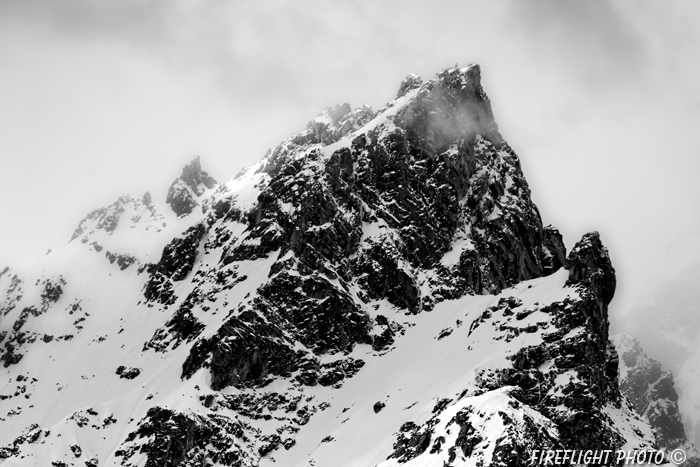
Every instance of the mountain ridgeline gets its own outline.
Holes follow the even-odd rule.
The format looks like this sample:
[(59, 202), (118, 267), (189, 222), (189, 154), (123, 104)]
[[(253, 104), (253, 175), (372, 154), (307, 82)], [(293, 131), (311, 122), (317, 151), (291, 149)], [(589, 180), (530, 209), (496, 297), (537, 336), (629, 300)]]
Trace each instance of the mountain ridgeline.
[[(508, 286), (553, 272), (564, 264), (563, 242), (555, 228), (544, 229), (515, 154), (502, 142), (480, 82), (478, 66), (465, 71), (448, 70), (422, 88), (413, 76), (410, 85), (402, 84), (399, 100), (411, 92), (413, 99), (396, 111), (392, 125), (370, 126), (330, 154), (328, 148), (367, 123), (373, 115), (363, 109), (353, 113), (349, 105), (340, 105), (310, 123), (307, 130), (282, 143), (265, 159), (258, 170), (268, 182), (261, 188), (256, 207), (243, 214), (226, 196), (214, 203), (211, 214), (185, 236), (185, 242), (174, 240), (184, 253), (179, 255), (176, 246), (166, 248), (158, 268), (177, 256), (184, 264), (173, 264), (171, 279), (179, 280), (179, 271), (192, 269), (193, 256), (188, 254), (208, 229), (212, 246), (221, 246), (222, 254), (213, 275), (238, 262), (254, 260), (276, 252), (279, 259), (272, 265), (270, 278), (214, 336), (195, 342), (182, 374), (187, 377), (203, 365), (210, 364), (214, 389), (245, 382), (261, 383), (268, 374), (285, 374), (297, 370), (299, 362), (314, 361), (320, 353), (350, 351), (356, 343), (370, 344), (379, 351), (394, 339), (389, 323), (372, 326), (361, 304), (385, 298), (390, 304), (413, 313), (431, 309), (436, 302), (470, 293), (496, 293)], [(443, 266), (440, 261), (457, 236), (470, 243), (453, 266)], [(226, 220), (242, 222), (248, 227), (241, 238), (231, 238)], [(243, 331), (251, 336), (232, 347), (221, 343)], [(363, 235), (363, 225), (377, 225), (378, 235)], [(319, 374), (303, 371), (299, 378), (312, 382)], [(298, 340), (306, 347), (303, 357), (293, 350)], [(168, 294), (156, 296), (166, 302), (172, 299)], [(159, 284), (166, 273), (154, 276)], [(421, 282), (430, 284), (425, 294)]]
[(237, 466), (318, 466), (537, 465), (532, 453), (539, 449), (606, 449), (690, 446), (676, 423), (670, 436), (621, 393), (618, 355), (608, 336), (608, 306), (615, 292), (615, 271), (597, 232), (586, 234), (567, 255), (557, 228), (544, 226), (515, 152), (500, 135), (477, 65), (443, 70), (428, 82), (410, 74), (400, 85), (397, 97), (377, 112), (343, 103), (329, 108), (232, 180), (218, 184), (195, 158), (172, 184), (164, 204), (124, 196), (110, 206), (93, 211), (80, 224), (65, 249), (6, 270), (0, 277), (0, 356), (6, 375), (0, 394), (0, 456), (8, 465)]

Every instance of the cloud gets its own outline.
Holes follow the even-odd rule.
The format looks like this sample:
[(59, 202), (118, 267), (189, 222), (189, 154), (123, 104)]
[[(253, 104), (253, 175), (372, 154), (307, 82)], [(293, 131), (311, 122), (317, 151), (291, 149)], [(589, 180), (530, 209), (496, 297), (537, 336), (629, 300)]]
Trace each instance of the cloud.
[(42, 26), (53, 30), (63, 35), (71, 35), (80, 40), (92, 40), (109, 36), (124, 34), (142, 43), (151, 41), (160, 36), (163, 30), (159, 24), (161, 19), (171, 10), (171, 3), (151, 1), (137, 1), (133, 0), (94, 2), (87, 0), (38, 0), (30, 2), (19, 0), (7, 0), (0, 3), (0, 19), (5, 25), (26, 26)]
[[(192, 2), (181, 0), (108, 0), (97, 2), (86, 0), (7, 0), (0, 3), (0, 25), (47, 31), (61, 40), (72, 40), (78, 48), (88, 44), (111, 42), (136, 50), (184, 75), (197, 75), (217, 87), (237, 106), (295, 105), (299, 101), (308, 102), (309, 111), (315, 112), (340, 100), (364, 99), (353, 104), (381, 105), (391, 96), (403, 76), (412, 71), (432, 73), (459, 60), (465, 63), (474, 59), (479, 31), (485, 27), (479, 10), (473, 6), (467, 8), (460, 2), (445, 1), (430, 5), (410, 2), (331, 2), (316, 0), (299, 0), (292, 3), (278, 0), (228, 2), (224, 1)], [(381, 93), (366, 86), (367, 76), (372, 76), (381, 87)], [(397, 63), (407, 67), (396, 75)], [(435, 26), (439, 24), (445, 25), (435, 34)]]
[(621, 86), (627, 79), (643, 77), (649, 65), (650, 51), (649, 42), (637, 27), (634, 15), (627, 14), (617, 3), (568, 0), (535, 0), (527, 2), (511, 1), (508, 21), (525, 40), (529, 52), (535, 57), (550, 63), (557, 63), (559, 69), (567, 68), (575, 81), (598, 90), (610, 87), (611, 82)]
[[(135, 51), (180, 73), (203, 76), (227, 89), (230, 94), (244, 100), (252, 94), (245, 89), (270, 85), (275, 70), (284, 70), (296, 57), (303, 56), (308, 44), (303, 44), (304, 34), (284, 34), (291, 28), (286, 23), (292, 23), (310, 34), (314, 31), (313, 18), (300, 15), (289, 16), (278, 2), (266, 2), (264, 6), (256, 6), (251, 2), (226, 2), (190, 3), (178, 0), (164, 2), (152, 0), (112, 0), (97, 2), (86, 0), (39, 0), (31, 2), (9, 0), (0, 3), (0, 24), (17, 29), (28, 29), (53, 36), (59, 41), (72, 42), (77, 49), (108, 43)], [(278, 88), (285, 88), (280, 93), (289, 92), (294, 83), (291, 75), (287, 73), (287, 79), (277, 88), (272, 86), (266, 95), (275, 94)], [(299, 48), (294, 54), (293, 47)]]

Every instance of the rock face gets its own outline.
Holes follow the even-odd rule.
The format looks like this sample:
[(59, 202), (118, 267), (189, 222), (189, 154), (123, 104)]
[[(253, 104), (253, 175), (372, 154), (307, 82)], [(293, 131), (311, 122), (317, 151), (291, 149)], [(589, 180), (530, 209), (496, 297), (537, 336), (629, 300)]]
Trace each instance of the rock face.
[[(618, 355), (608, 339), (608, 307), (615, 291), (615, 272), (597, 232), (585, 235), (568, 256), (557, 228), (543, 224), (516, 154), (499, 133), (477, 65), (445, 69), (427, 82), (412, 74), (401, 83), (397, 98), (377, 112), (343, 103), (329, 108), (235, 179), (217, 185), (194, 159), (170, 188), (166, 206), (127, 197), (86, 217), (63, 254), (71, 263), (45, 260), (34, 272), (9, 270), (0, 276), (0, 344), (8, 382), (0, 391), (0, 421), (11, 420), (13, 429), (0, 436), (1, 455), (31, 466), (73, 461), (77, 453), (102, 465), (238, 465), (443, 465), (538, 465), (534, 452), (545, 449), (617, 449), (624, 445), (649, 449), (656, 441), (648, 424), (627, 405), (618, 385)], [(33, 421), (46, 411), (46, 427)]]
[[(560, 267), (564, 253), (560, 236), (554, 227), (544, 228), (514, 152), (500, 139), (487, 96), (480, 85), (480, 69), (475, 65), (465, 69), (450, 68), (423, 85), (408, 91), (383, 113), (388, 114), (384, 125), (365, 124), (370, 115), (363, 108), (353, 113), (346, 104), (330, 109), (310, 123), (305, 131), (285, 141), (270, 154), (259, 171), (268, 179), (247, 219), (245, 236), (229, 240), (221, 261), (226, 264), (246, 262), (279, 251), (279, 259), (272, 267), (272, 275), (255, 298), (242, 305), (250, 310), (250, 319), (231, 318), (212, 338), (196, 342), (183, 374), (187, 376), (208, 363), (216, 386), (264, 381), (269, 371), (292, 371), (296, 360), (295, 339), (312, 351), (311, 360), (326, 352), (350, 351), (356, 343), (372, 342), (368, 317), (348, 291), (357, 284), (361, 301), (385, 300), (414, 314), (447, 298), (457, 298), (467, 293), (496, 293), (521, 281), (542, 276)], [(275, 336), (275, 346), (254, 343), (255, 354), (226, 344), (230, 336), (241, 334)], [(455, 238), (462, 247), (452, 264), (440, 263), (448, 249), (457, 249)], [(215, 363), (230, 360), (233, 354), (256, 360), (231, 366)], [(240, 365), (257, 367), (260, 371), (241, 371)], [(367, 223), (378, 233), (368, 235)], [(364, 123), (363, 129), (347, 134)]]
[(181, 281), (192, 271), (195, 262), (200, 241), (206, 232), (206, 228), (200, 223), (186, 230), (182, 237), (174, 238), (164, 249), (160, 260), (157, 264), (145, 266), (150, 270), (150, 278), (145, 288), (144, 295), (147, 301), (158, 301), (164, 304), (172, 304), (175, 299), (172, 291), (174, 282)]
[(681, 465), (689, 467), (700, 466), (700, 457), (697, 451), (688, 440), (682, 423), (678, 405), (678, 396), (674, 387), (673, 376), (670, 371), (664, 371), (660, 363), (648, 357), (642, 349), (638, 340), (628, 335), (621, 334), (613, 336), (613, 341), (618, 351), (620, 358), (620, 387), (638, 413), (646, 418), (652, 428), (659, 447), (663, 447), (669, 452), (678, 448), (683, 449), (688, 455), (688, 460)]
[[(577, 450), (592, 450), (619, 449), (625, 443), (623, 435), (610, 419), (609, 411), (622, 409), (623, 400), (620, 394), (617, 377), (617, 355), (612, 347), (607, 346), (607, 306), (611, 297), (600, 297), (600, 290), (591, 286), (594, 280), (605, 286), (614, 288), (614, 273), (606, 249), (601, 244), (597, 232), (585, 236), (571, 251), (567, 263), (579, 267), (569, 271), (567, 283), (578, 293), (545, 305), (537, 303), (528, 305), (514, 295), (501, 298), (498, 303), (488, 308), (470, 325), (469, 336), (474, 342), (479, 342), (481, 333), (492, 339), (510, 342), (530, 333), (533, 338), (530, 345), (520, 347), (507, 357), (510, 363), (499, 368), (490, 367), (477, 370), (473, 388), (466, 391), (456, 400), (442, 400), (433, 408), (433, 417), (422, 425), (410, 424), (402, 426), (391, 456), (400, 464), (419, 457), (430, 459), (444, 453), (448, 460), (444, 465), (459, 465), (467, 459), (500, 465), (537, 465), (531, 445), (543, 449), (556, 449), (560, 446)], [(498, 410), (491, 409), (488, 400), (495, 396), (504, 399)], [(483, 427), (487, 424), (502, 425), (506, 434), (496, 430), (497, 436)], [(449, 437), (451, 425), (460, 434)]]
[[(174, 213), (179, 216), (190, 214), (194, 208), (198, 204), (197, 200), (206, 190), (214, 187), (217, 183), (213, 177), (209, 176), (207, 172), (202, 170), (199, 155), (183, 168), (182, 173), (172, 184), (167, 194), (166, 203), (170, 205)], [(148, 199), (150, 202), (150, 195)]]

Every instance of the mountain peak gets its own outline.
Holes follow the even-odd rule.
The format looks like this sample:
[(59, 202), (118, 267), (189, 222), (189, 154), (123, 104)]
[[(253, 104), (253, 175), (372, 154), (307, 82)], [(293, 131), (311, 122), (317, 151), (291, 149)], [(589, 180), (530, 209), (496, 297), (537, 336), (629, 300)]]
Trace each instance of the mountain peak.
[(436, 75), (436, 79), (440, 80), (456, 88), (464, 89), (471, 93), (476, 94), (481, 87), (481, 66), (475, 63), (470, 63), (469, 65), (460, 68), (457, 64), (455, 66), (444, 69)]
[(184, 166), (181, 174), (172, 184), (167, 195), (166, 201), (171, 207), (174, 212), (179, 216), (190, 214), (196, 205), (198, 204), (197, 199), (208, 189), (210, 189), (217, 185), (217, 181), (206, 172), (202, 170), (199, 156), (197, 156)]
[(476, 65), (443, 69), (427, 82), (412, 74), (402, 82), (398, 97), (376, 112), (344, 103), (329, 107), (249, 169), (218, 187), (195, 158), (171, 185), (167, 201), (178, 217), (164, 216), (150, 199), (125, 198), (88, 216), (68, 247), (39, 260), (35, 267), (0, 274), (0, 372), (0, 421), (12, 420), (0, 436), (0, 459), (13, 456), (13, 465), (67, 465), (80, 455), (105, 465), (206, 465), (369, 465), (535, 465), (535, 450), (649, 448), (654, 441), (649, 428), (624, 402), (618, 382), (618, 357), (608, 342), (608, 304), (614, 291), (615, 272), (597, 233), (584, 236), (567, 258), (562, 237), (553, 226), (544, 227), (516, 153), (500, 136)]
[(415, 73), (411, 73), (402, 81), (399, 87), (399, 90), (397, 94), (397, 98), (404, 96), (407, 92), (420, 87), (423, 83), (423, 79), (419, 75)]
[(409, 88), (418, 90), (411, 104), (407, 105), (404, 112), (406, 124), (412, 127), (427, 140), (432, 140), (442, 147), (458, 138), (469, 138), (478, 134), (487, 139), (499, 149), (503, 142), (494, 118), (489, 99), (481, 85), (481, 70), (478, 64), (472, 64), (464, 68), (454, 67), (444, 69), (428, 82), (422, 83), (418, 75), (410, 75), (403, 81), (399, 93), (407, 94)]

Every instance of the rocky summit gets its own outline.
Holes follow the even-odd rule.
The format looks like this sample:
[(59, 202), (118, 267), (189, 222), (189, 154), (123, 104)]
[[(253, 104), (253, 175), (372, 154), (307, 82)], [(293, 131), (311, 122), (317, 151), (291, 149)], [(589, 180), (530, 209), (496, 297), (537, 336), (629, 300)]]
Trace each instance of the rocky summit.
[[(345, 103), (330, 107), (252, 166), (227, 182), (217, 183), (195, 158), (172, 184), (164, 204), (155, 202), (148, 193), (139, 199), (124, 195), (111, 205), (87, 214), (66, 246), (42, 258), (13, 266), (0, 274), (0, 464), (22, 466), (398, 466), (537, 465), (536, 452), (549, 449), (605, 450), (677, 447), (683, 427), (648, 415), (649, 402), (620, 370), (620, 357), (608, 334), (608, 308), (615, 291), (615, 271), (598, 233), (585, 234), (568, 255), (558, 229), (543, 224), (516, 154), (500, 134), (477, 65), (447, 68), (428, 81), (411, 74), (400, 84), (396, 98), (378, 111)], [(654, 373), (656, 394), (673, 392), (672, 381)]]

